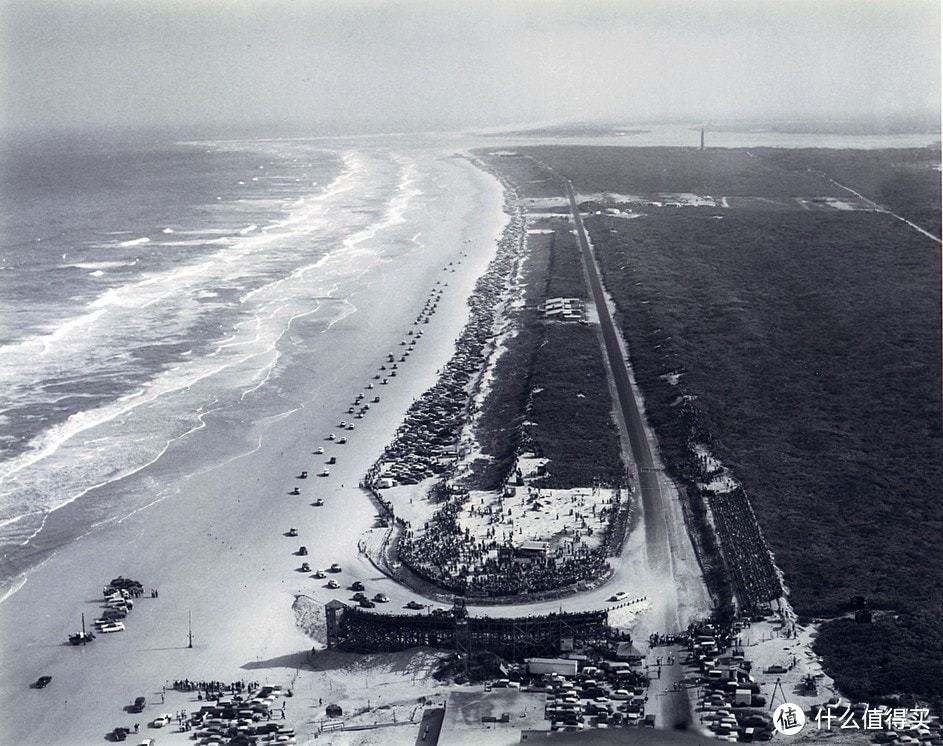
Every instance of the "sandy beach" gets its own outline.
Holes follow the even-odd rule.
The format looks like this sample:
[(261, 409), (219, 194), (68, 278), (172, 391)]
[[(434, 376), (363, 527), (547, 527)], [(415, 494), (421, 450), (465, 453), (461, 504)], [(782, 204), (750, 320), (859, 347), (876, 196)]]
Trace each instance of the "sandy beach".
[[(438, 169), (439, 192), (422, 227), (421, 244), (383, 247), (384, 258), (331, 296), (345, 307), (342, 312), (296, 324), (280, 343), (288, 372), (267, 382), (290, 406), (259, 420), (213, 422), (182, 447), (179, 460), (169, 456), (132, 478), (140, 491), (170, 482), (147, 508), (101, 526), (61, 549), (29, 574), (27, 583), (1, 605), (2, 637), (6, 645), (0, 691), (3, 743), (98, 744), (112, 728), (192, 706), (185, 694), (169, 693), (160, 705), (162, 686), (176, 679), (248, 680), (292, 686), (314, 641), (297, 627), (291, 605), (300, 594), (322, 602), (351, 593), (331, 590), (299, 569), (302, 559), (293, 553), (304, 543), (312, 570), (338, 562), (344, 571), (335, 576), (344, 588), (358, 578), (376, 592), (378, 572), (357, 552), (363, 532), (375, 524), (375, 508), (357, 483), (392, 435), (409, 403), (434, 381), (467, 317), (466, 298), (490, 259), (504, 222), (500, 184), (465, 160), (424, 154), (423, 167)], [(394, 351), (438, 282), (448, 284), (421, 341), (396, 378), (368, 393), (383, 395), (342, 445), (327, 441), (356, 395), (364, 390), (389, 351)], [(140, 598), (121, 633), (100, 636), (87, 647), (70, 647), (65, 638), (78, 629), (82, 612), (89, 623), (99, 614), (101, 586), (119, 574), (137, 579), (160, 596)], [(287, 700), (287, 721), (304, 734), (303, 722), (322, 715), (312, 695)], [(217, 463), (186, 472), (195, 449), (228, 454)], [(121, 709), (137, 696), (146, 696), (150, 706), (137, 716)], [(329, 477), (316, 477), (329, 455), (338, 457)], [(54, 679), (44, 691), (28, 686), (43, 673)], [(185, 737), (157, 730), (161, 743)], [(192, 615), (193, 647), (188, 648), (188, 615)], [(53, 520), (69, 521), (68, 509), (61, 510)], [(299, 530), (297, 539), (284, 536), (290, 526)], [(311, 507), (316, 497), (324, 499), (324, 507)], [(302, 470), (310, 472), (307, 480), (295, 479)], [(300, 496), (286, 494), (298, 485)], [(311, 452), (324, 446), (323, 457)]]

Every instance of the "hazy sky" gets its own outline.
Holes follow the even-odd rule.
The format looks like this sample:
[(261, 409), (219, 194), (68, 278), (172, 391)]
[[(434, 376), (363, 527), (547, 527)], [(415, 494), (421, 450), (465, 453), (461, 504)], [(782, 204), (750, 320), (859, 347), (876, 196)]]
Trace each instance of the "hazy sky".
[(686, 117), (696, 121), (741, 116), (894, 115), (938, 110), (940, 97), (940, 5), (932, 0), (791, 0), (595, 1), (365, 2), (358, 0), (235, 0), (211, 2), (198, 0), (0, 0), (0, 123), (11, 128), (118, 125), (287, 125), (313, 133), (351, 127), (384, 131), (444, 126), (453, 128), (557, 119)]

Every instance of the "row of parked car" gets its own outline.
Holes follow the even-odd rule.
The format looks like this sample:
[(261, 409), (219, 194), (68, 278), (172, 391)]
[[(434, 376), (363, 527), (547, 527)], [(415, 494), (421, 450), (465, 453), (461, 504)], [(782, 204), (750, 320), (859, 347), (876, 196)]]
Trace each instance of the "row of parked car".
[(578, 730), (590, 725), (597, 728), (640, 725), (648, 727), (655, 727), (655, 715), (645, 713), (646, 688), (634, 687), (630, 689), (612, 689), (603, 682), (589, 677), (574, 681), (557, 674), (550, 674), (546, 679), (552, 690), (548, 694), (545, 709), (545, 718), (551, 721), (551, 730)]

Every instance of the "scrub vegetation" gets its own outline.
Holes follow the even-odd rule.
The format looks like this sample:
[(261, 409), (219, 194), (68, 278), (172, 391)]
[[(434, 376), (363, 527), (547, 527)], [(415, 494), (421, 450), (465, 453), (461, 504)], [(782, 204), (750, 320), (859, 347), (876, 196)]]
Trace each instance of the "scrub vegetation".
[[(938, 696), (943, 615), (943, 566), (940, 486), (943, 482), (943, 437), (941, 433), (940, 246), (887, 214), (805, 202), (825, 197), (852, 198), (832, 178), (939, 236), (939, 150), (849, 151), (720, 150), (538, 147), (521, 150), (573, 180), (580, 194), (642, 195), (635, 219), (594, 213), (586, 221), (630, 349), (630, 355), (669, 469), (690, 485), (698, 471), (691, 457), (691, 440), (703, 442), (742, 485), (785, 578), (792, 604), (801, 616), (842, 617), (824, 624), (816, 646), (840, 687), (861, 698), (904, 692)], [(524, 158), (506, 158), (507, 168), (532, 197), (550, 195), (552, 181), (540, 180), (540, 166)], [(744, 198), (719, 207), (657, 207), (643, 203), (667, 192)], [(886, 610), (870, 626), (843, 618), (851, 595), (865, 595), (873, 608)]]
[(493, 459), (479, 464), (475, 471), (475, 487), (486, 489), (498, 488), (508, 476), (519, 451), (532, 451), (539, 457), (548, 459), (546, 474), (534, 485), (565, 488), (590, 486), (596, 481), (620, 485), (625, 479), (618, 433), (612, 418), (613, 404), (608, 386), (600, 345), (593, 327), (572, 323), (548, 322), (537, 307), (548, 297), (587, 297), (582, 268), (574, 236), (566, 228), (545, 234), (528, 235), (528, 257), (525, 267), (526, 288), (524, 309), (520, 309), (517, 333), (506, 341), (506, 349), (497, 362), (491, 390), (485, 400), (478, 430), (482, 449)]

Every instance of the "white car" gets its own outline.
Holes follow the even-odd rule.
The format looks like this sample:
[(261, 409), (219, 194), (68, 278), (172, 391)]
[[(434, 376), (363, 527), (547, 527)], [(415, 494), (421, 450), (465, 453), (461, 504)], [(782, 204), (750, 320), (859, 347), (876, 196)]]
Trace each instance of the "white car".
[(324, 453), (325, 452), (323, 447), (319, 447), (315, 449), (314, 454), (319, 455)]
[(173, 720), (173, 715), (165, 713), (161, 715), (156, 718), (150, 723), (151, 727), (157, 728), (161, 728), (165, 726), (170, 724)]
[(116, 621), (114, 622), (110, 622), (99, 626), (99, 631), (102, 633), (110, 633), (114, 632), (125, 631), (125, 625), (121, 622)]

